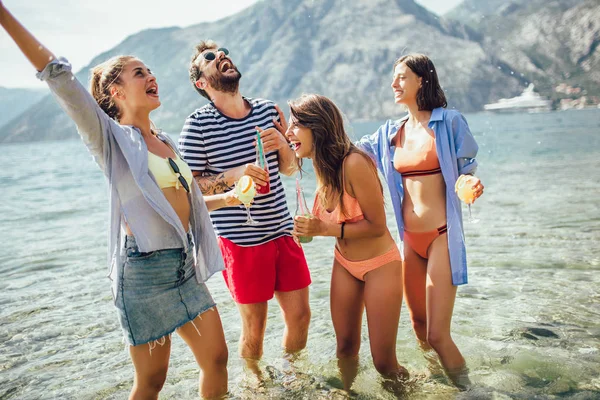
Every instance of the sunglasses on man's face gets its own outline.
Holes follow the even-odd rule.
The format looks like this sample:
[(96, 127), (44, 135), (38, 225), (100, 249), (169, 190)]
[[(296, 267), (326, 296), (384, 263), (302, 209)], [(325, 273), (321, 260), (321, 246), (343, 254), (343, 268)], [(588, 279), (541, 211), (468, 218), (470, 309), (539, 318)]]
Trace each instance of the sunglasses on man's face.
[(178, 180), (186, 191), (189, 193), (190, 192), (190, 188), (187, 182), (183, 176), (182, 176), (178, 166), (175, 161), (171, 158), (169, 156), (168, 160), (169, 164), (171, 167), (174, 173), (179, 175)]
[[(210, 61), (215, 60), (217, 56), (215, 52), (212, 51), (209, 51), (203, 54), (204, 58), (206, 61)], [(225, 56), (229, 55), (229, 50), (225, 48), (218, 48), (216, 52), (223, 52)]]

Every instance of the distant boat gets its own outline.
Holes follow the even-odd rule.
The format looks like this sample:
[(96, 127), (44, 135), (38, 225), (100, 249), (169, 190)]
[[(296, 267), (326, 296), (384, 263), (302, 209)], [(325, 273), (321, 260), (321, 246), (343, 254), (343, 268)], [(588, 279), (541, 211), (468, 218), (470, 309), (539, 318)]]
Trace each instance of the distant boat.
[(493, 103), (484, 105), (484, 110), (498, 112), (517, 112), (521, 111), (532, 112), (537, 112), (552, 111), (552, 101), (541, 96), (538, 93), (534, 92), (534, 84), (530, 83), (528, 87), (524, 90), (520, 96), (507, 99), (500, 99), (497, 103)]

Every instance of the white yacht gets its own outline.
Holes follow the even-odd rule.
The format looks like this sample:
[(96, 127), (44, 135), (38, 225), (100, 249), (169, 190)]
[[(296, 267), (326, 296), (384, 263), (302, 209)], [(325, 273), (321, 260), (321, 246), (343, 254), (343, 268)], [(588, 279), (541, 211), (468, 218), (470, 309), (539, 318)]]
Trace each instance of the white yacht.
[(517, 112), (519, 111), (534, 112), (552, 111), (552, 101), (541, 96), (538, 93), (534, 92), (534, 84), (530, 83), (528, 87), (524, 90), (520, 96), (507, 99), (500, 99), (497, 103), (493, 103), (484, 105), (484, 109), (487, 111), (502, 112)]

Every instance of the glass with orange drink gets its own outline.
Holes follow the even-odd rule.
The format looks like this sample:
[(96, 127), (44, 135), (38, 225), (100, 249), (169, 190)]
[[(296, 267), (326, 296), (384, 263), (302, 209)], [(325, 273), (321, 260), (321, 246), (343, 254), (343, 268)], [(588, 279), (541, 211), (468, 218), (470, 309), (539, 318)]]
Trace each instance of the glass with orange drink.
[(471, 211), (471, 205), (475, 199), (475, 186), (479, 180), (477, 178), (471, 175), (461, 175), (456, 182), (455, 187), (455, 191), (460, 200), (464, 202), (468, 205), (469, 217), (469, 223), (475, 223), (479, 222), (479, 219), (473, 218)]

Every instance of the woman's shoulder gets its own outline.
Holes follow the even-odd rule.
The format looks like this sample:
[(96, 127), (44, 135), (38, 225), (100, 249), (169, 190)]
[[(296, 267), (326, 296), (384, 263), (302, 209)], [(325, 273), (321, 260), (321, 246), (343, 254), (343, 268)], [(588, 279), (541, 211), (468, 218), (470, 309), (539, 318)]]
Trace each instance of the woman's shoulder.
[(438, 112), (440, 116), (440, 117), (437, 118), (443, 120), (452, 122), (455, 118), (463, 118), (464, 120), (464, 116), (461, 113), (461, 112), (455, 109), (451, 109), (439, 108), (440, 109), (435, 109), (432, 114), (432, 120), (435, 113)]
[(373, 162), (371, 158), (367, 155), (360, 151), (354, 151), (344, 158), (343, 166), (347, 179), (351, 180), (353, 176), (360, 174), (364, 174), (365, 170), (369, 169), (373, 167)]
[(343, 163), (344, 173), (344, 180), (345, 192), (353, 198), (356, 198), (355, 187), (362, 187), (366, 185), (370, 187), (370, 183), (374, 181), (374, 179), (378, 179), (375, 165), (372, 159), (366, 154), (360, 151), (353, 151), (345, 158)]

